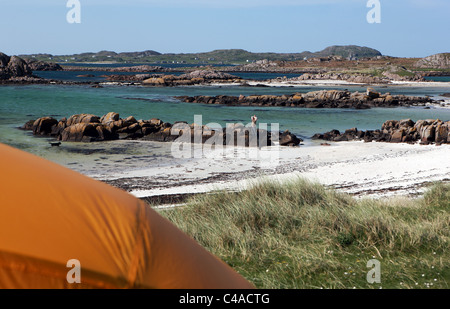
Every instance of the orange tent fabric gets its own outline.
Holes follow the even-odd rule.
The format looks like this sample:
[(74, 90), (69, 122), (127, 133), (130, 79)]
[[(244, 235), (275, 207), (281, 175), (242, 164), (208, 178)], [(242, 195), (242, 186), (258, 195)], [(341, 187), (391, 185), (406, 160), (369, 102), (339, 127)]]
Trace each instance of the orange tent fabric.
[[(0, 288), (133, 288), (190, 289), (255, 288), (251, 284), (224, 263), (215, 257), (140, 200), (125, 192), (28, 153), (0, 144)], [(71, 269), (66, 262), (75, 258), (81, 263), (81, 283), (68, 283), (66, 276)]]

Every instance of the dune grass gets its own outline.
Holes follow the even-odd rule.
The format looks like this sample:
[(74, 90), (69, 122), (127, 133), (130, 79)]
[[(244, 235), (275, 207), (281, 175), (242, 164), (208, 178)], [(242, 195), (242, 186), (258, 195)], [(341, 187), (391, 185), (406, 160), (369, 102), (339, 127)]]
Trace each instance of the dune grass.
[[(319, 185), (299, 179), (288, 183), (265, 182), (257, 184), (247, 191), (222, 193), (193, 196), (185, 207), (161, 211), (163, 215), (197, 241), (209, 251), (223, 260), (258, 288), (273, 289), (331, 288), (449, 288), (450, 277), (448, 245), (450, 233), (450, 184), (436, 184), (420, 199), (401, 198), (385, 200), (363, 199), (359, 200)], [(381, 264), (381, 283), (368, 283), (366, 278), (368, 270), (367, 261), (377, 259)]]

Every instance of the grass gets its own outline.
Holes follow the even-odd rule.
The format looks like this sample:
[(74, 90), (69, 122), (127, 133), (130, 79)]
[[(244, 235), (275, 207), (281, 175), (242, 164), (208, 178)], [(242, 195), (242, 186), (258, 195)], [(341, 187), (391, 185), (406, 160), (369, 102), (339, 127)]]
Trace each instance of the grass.
[(399, 70), (401, 71), (397, 71), (393, 73), (396, 74), (402, 77), (414, 77), (416, 74), (413, 72), (406, 70)]
[[(448, 248), (450, 232), (450, 184), (436, 184), (420, 199), (401, 198), (385, 200), (357, 199), (313, 183), (299, 179), (288, 183), (263, 182), (243, 192), (220, 192), (216, 194), (198, 195), (191, 198), (185, 207), (162, 211), (162, 214), (212, 253), (222, 259), (258, 288), (273, 289), (335, 288), (361, 288), (365, 289), (388, 288), (448, 288), (450, 276)], [(366, 277), (368, 271), (367, 262), (375, 258), (381, 262), (381, 283), (368, 284)]]

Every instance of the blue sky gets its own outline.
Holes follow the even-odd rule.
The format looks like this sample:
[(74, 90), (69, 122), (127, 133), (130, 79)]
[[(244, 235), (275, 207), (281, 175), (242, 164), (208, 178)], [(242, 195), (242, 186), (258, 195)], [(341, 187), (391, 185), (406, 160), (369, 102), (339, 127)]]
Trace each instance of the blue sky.
[(112, 50), (116, 52), (154, 50), (165, 53), (184, 53), (203, 52), (219, 49), (239, 48), (255, 52), (288, 52), (317, 51), (331, 45), (347, 45), (351, 44), (371, 47), (380, 50), (384, 55), (411, 57), (422, 57), (441, 52), (450, 52), (450, 0), (381, 0), (381, 24), (370, 24), (365, 20), (369, 10), (366, 6), (368, 0), (126, 0), (81, 0), (81, 24), (68, 24), (65, 17), (69, 10), (66, 6), (67, 0), (1, 0), (0, 25), (2, 32), (0, 51), (9, 54), (50, 53), (56, 55), (105, 50)]

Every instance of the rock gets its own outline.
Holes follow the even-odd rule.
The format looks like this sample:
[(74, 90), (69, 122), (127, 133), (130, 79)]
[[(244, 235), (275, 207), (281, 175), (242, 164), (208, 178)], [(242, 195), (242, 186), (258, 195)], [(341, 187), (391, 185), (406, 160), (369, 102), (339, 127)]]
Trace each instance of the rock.
[(415, 63), (415, 66), (419, 68), (424, 68), (445, 69), (449, 69), (450, 67), (450, 53), (439, 53), (441, 54), (437, 54), (426, 57), (421, 59)]
[(117, 75), (113, 74), (111, 75), (106, 75), (102, 76), (105, 77), (108, 81), (121, 82), (142, 82), (153, 77), (152, 76), (151, 74), (141, 74), (129, 75), (125, 74)]
[(25, 130), (31, 130), (33, 129), (33, 125), (36, 120), (30, 120), (21, 127), (20, 128), (20, 129)]
[(367, 92), (366, 94), (369, 98), (371, 100), (375, 99), (380, 97), (380, 93), (376, 92), (373, 88), (367, 88)]
[(384, 95), (369, 89), (369, 95), (356, 92), (352, 93), (348, 91), (332, 90), (326, 90), (309, 92), (305, 94), (280, 95), (280, 96), (269, 95), (227, 96), (222, 95), (213, 97), (209, 96), (194, 96), (196, 97), (181, 96), (176, 98), (187, 103), (213, 104), (234, 105), (267, 106), (291, 106), (313, 108), (344, 108), (367, 109), (371, 107), (386, 107), (401, 106), (422, 105), (434, 101), (427, 97), (414, 97), (398, 95), (394, 96), (385, 94)]
[(432, 125), (426, 125), (424, 126), (423, 127), (421, 133), (420, 131), (421, 141), (424, 142), (433, 142), (435, 139), (435, 135), (436, 127)]
[(22, 58), (15, 56), (10, 57), (0, 52), (0, 79), (7, 80), (13, 78), (30, 77), (32, 76), (32, 72), (30, 68), (27, 64)]
[(155, 126), (145, 126), (147, 127), (142, 127), (142, 132), (144, 136), (148, 135), (152, 133), (155, 133), (159, 131), (159, 128)]
[(214, 82), (232, 82), (240, 80), (240, 78), (226, 73), (212, 70), (198, 70), (177, 76), (173, 75), (161, 75), (155, 74), (143, 80), (141, 84), (152, 86), (184, 86), (202, 84)]
[(163, 78), (157, 78), (153, 77), (151, 78), (145, 79), (142, 83), (144, 84), (160, 86), (166, 86), (166, 80)]
[(200, 79), (204, 80), (219, 79), (223, 80), (232, 79), (240, 79), (236, 76), (234, 76), (230, 74), (213, 70), (197, 70), (186, 74), (180, 75), (180, 78), (185, 79)]
[(58, 122), (56, 119), (49, 117), (43, 117), (38, 119), (34, 122), (32, 126), (32, 130), (34, 135), (48, 135), (52, 132), (52, 128), (53, 126), (58, 124)]
[(41, 61), (40, 61), (33, 59), (24, 59), (31, 71), (60, 71), (64, 70), (59, 64)]
[(138, 122), (122, 128), (118, 130), (117, 129), (117, 133), (135, 133), (137, 131), (142, 129)]
[(5, 54), (0, 52), (0, 68), (3, 68), (7, 66), (10, 60), (10, 57), (9, 56)]
[(281, 146), (297, 146), (303, 141), (297, 137), (293, 134), (287, 130), (280, 135), (280, 140), (279, 142)]
[[(213, 130), (208, 127), (194, 123), (190, 125), (185, 122), (177, 122), (173, 125), (169, 123), (165, 123), (159, 119), (141, 120), (137, 121), (132, 115), (124, 119), (120, 119), (118, 113), (109, 113), (101, 117), (90, 114), (81, 114), (73, 115), (67, 119), (64, 118), (59, 121), (50, 117), (43, 117), (33, 121), (29, 121), (22, 127), (23, 129), (32, 130), (34, 134), (56, 137), (58, 141), (71, 142), (94, 142), (119, 139), (138, 139), (154, 141), (169, 142), (176, 140), (181, 137), (187, 140), (184, 142), (192, 142), (211, 143), (223, 145), (227, 144), (246, 147), (267, 146), (272, 145), (271, 134), (265, 130), (251, 128), (245, 127), (241, 124), (232, 124), (228, 127), (221, 130)], [(281, 135), (281, 144), (286, 145), (298, 145), (302, 140), (293, 135), (288, 130)]]
[(410, 119), (399, 120), (391, 120), (387, 121), (382, 125), (382, 129), (373, 131), (369, 130), (365, 132), (359, 131), (355, 128), (350, 129), (341, 134), (337, 129), (323, 134), (316, 134), (311, 138), (333, 141), (338, 141), (363, 140), (366, 142), (370, 142), (374, 141), (383, 142), (402, 143), (400, 142), (412, 143), (420, 141), (422, 145), (426, 145), (434, 143), (439, 144), (450, 143), (450, 121), (444, 122), (438, 119), (419, 120), (415, 123)]
[(70, 117), (69, 118), (67, 121), (67, 126), (71, 126), (75, 124), (84, 123), (100, 123), (100, 117), (90, 114), (77, 114), (79, 115), (74, 115)]
[(53, 126), (50, 135), (54, 137), (58, 137), (67, 126), (67, 120), (65, 117), (58, 122), (58, 124)]
[(391, 137), (390, 142), (395, 143), (399, 143), (403, 142), (404, 131), (402, 130), (398, 130), (394, 132)]
[(97, 131), (98, 124), (84, 123), (77, 123), (67, 127), (63, 130), (60, 136), (60, 141), (81, 142), (92, 142), (97, 140), (100, 136), (99, 131)]
[(18, 77), (33, 75), (31, 70), (28, 66), (26, 62), (22, 59), (16, 56), (12, 56), (7, 66), (7, 71), (8, 69), (11, 75), (11, 76)]
[(450, 122), (446, 122), (448, 123), (444, 123), (438, 124), (435, 130), (435, 142), (440, 144), (450, 142)]
[(119, 120), (110, 122), (106, 124), (103, 124), (103, 127), (111, 133), (113, 134), (114, 133), (118, 130), (124, 127), (122, 118), (121, 120), (120, 118)]
[(124, 119), (123, 120), (123, 127), (127, 127), (133, 125), (133, 124), (137, 124), (137, 120), (132, 116), (130, 116)]
[(152, 118), (150, 121), (151, 124), (158, 126), (162, 125), (163, 122), (161, 120), (156, 118)]
[(399, 124), (399, 127), (414, 127), (415, 123), (410, 119), (402, 119), (404, 120), (400, 120), (398, 124)]
[(95, 127), (98, 133), (98, 141), (103, 141), (114, 140), (119, 139), (119, 138), (118, 134), (114, 131), (111, 131), (107, 129), (104, 125), (99, 125)]
[(120, 117), (118, 113), (111, 112), (101, 117), (100, 122), (103, 124), (107, 124), (111, 122), (117, 121), (121, 118)]

